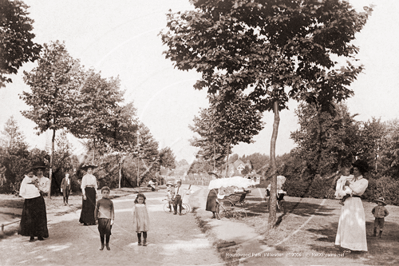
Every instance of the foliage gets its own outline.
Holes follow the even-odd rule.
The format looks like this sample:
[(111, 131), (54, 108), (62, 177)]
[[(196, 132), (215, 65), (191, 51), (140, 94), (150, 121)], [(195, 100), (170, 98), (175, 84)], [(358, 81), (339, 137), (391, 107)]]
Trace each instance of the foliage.
[(28, 72), (24, 72), (24, 81), (31, 89), (31, 93), (24, 91), (20, 96), (31, 109), (26, 111), (21, 111), (24, 116), (36, 123), (36, 127), (39, 131), (38, 134), (42, 133), (47, 130), (57, 130), (70, 127), (71, 119), (72, 115), (81, 110), (76, 110), (76, 100), (79, 90), (81, 79), (81, 73), (80, 64), (78, 60), (72, 58), (68, 53), (64, 44), (57, 41), (49, 44), (44, 44), (44, 48), (41, 52), (37, 67)]
[(160, 165), (164, 167), (169, 169), (173, 169), (176, 168), (175, 157), (172, 150), (168, 147), (164, 147), (166, 148), (161, 149), (159, 153), (159, 161)]
[[(298, 100), (313, 101), (325, 106), (334, 100), (338, 102), (354, 94), (348, 87), (361, 71), (362, 67), (353, 65), (354, 57), (358, 50), (356, 46), (350, 43), (366, 22), (372, 8), (367, 8), (368, 13), (357, 13), (346, 1), (326, 0), (287, 1), (283, 0), (268, 1), (258, 0), (251, 1), (247, 0), (192, 0), (196, 10), (167, 14), (167, 28), (162, 34), (162, 42), (169, 47), (165, 52), (166, 58), (170, 59), (179, 70), (194, 69), (202, 74), (202, 78), (193, 86), (197, 89), (207, 88), (209, 93), (233, 94), (237, 91), (246, 91), (248, 95), (247, 99), (252, 101), (261, 112), (273, 110), (275, 114), (271, 146), (271, 167), (276, 171), (275, 150), (279, 121), (279, 111), (287, 107), (288, 97)], [(272, 193), (272, 206), (269, 218), (269, 227), (275, 224), (275, 198)], [(336, 61), (331, 56), (341, 56), (347, 59), (347, 64), (338, 69)], [(276, 176), (273, 177), (272, 192), (276, 185)]]
[[(201, 110), (200, 117), (194, 117), (194, 126), (190, 126), (191, 130), (198, 134), (200, 138), (194, 137), (190, 144), (201, 149), (205, 160), (213, 160), (216, 166), (216, 161), (220, 167), (222, 158), (229, 155), (231, 150), (231, 146), (237, 145), (239, 142), (249, 143), (253, 142), (252, 137), (257, 134), (263, 128), (263, 124), (261, 120), (262, 116), (245, 96), (238, 92), (234, 94), (209, 95), (210, 104), (210, 108)], [(216, 158), (216, 153), (219, 155), (217, 161)]]
[(123, 93), (120, 89), (120, 83), (119, 78), (102, 78), (101, 73), (97, 73), (92, 70), (88, 70), (84, 76), (84, 80), (78, 96), (75, 102), (75, 107), (78, 113), (73, 116), (73, 120), (69, 128), (72, 134), (81, 139), (90, 139), (95, 148), (99, 148), (104, 150), (131, 151), (137, 141), (135, 136), (138, 126), (138, 122), (136, 116), (136, 110), (131, 102), (122, 106), (123, 98)]
[(386, 123), (385, 135), (383, 139), (382, 149), (381, 154), (381, 159), (380, 161), (383, 166), (381, 170), (383, 174), (399, 180), (399, 120), (395, 119)]
[(270, 162), (269, 156), (264, 154), (258, 153), (256, 153), (246, 156), (245, 155), (240, 158), (244, 161), (251, 161), (251, 162), (253, 166), (253, 170), (260, 174), (267, 170), (266, 168), (268, 168), (268, 165)]
[(28, 16), (29, 14), (27, 10), (28, 6), (22, 1), (0, 0), (0, 88), (5, 86), (6, 83), (12, 82), (11, 78), (8, 78), (7, 75), (16, 74), (18, 70), (22, 65), (22, 64), (30, 61), (33, 62), (39, 58), (39, 53), (41, 49), (41, 45), (33, 42), (35, 36), (32, 32), (33, 28), (33, 20)]
[(337, 171), (343, 162), (348, 161), (352, 161), (361, 151), (361, 141), (359, 131), (359, 123), (354, 120), (355, 115), (350, 115), (345, 104), (332, 104), (333, 112), (323, 111), (314, 104), (301, 103), (296, 111), (300, 127), (297, 131), (291, 133), (291, 137), (296, 143), (295, 153), (305, 162), (312, 175), (320, 174), (325, 175)]
[(7, 121), (2, 132), (2, 144), (0, 148), (0, 168), (5, 167), (5, 176), (7, 180), (8, 184), (13, 183), (17, 183), (22, 180), (24, 175), (31, 166), (30, 158), (30, 154), (28, 150), (28, 146), (25, 141), (25, 138), (20, 130), (18, 125), (16, 121), (12, 116)]
[(381, 119), (377, 119), (372, 117), (371, 121), (364, 122), (361, 131), (361, 145), (362, 151), (360, 157), (365, 160), (369, 163), (370, 169), (377, 173), (380, 155), (384, 142), (384, 138), (386, 134), (386, 126), (381, 121)]

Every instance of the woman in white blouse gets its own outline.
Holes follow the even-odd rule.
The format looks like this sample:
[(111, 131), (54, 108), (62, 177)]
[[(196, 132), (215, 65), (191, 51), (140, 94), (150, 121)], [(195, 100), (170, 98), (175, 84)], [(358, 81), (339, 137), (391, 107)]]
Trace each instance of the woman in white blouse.
[(38, 240), (43, 240), (49, 236), (48, 232), (47, 223), (46, 208), (44, 199), (42, 195), (48, 193), (50, 188), (50, 180), (43, 175), (44, 171), (46, 167), (44, 163), (41, 163), (32, 167), (22, 181), (19, 195), (25, 199), (22, 214), (20, 225), (18, 232), (18, 234), (25, 236), (30, 236), (30, 242), (34, 241), (34, 237), (38, 237)]
[(95, 217), (94, 215), (96, 203), (97, 187), (97, 180), (93, 173), (93, 169), (98, 166), (92, 165), (85, 165), (81, 168), (86, 171), (86, 175), (83, 176), (81, 184), (82, 194), (82, 208), (80, 217), (79, 222), (85, 225), (95, 225)]
[(349, 183), (349, 191), (350, 197), (345, 200), (344, 204), (341, 208), (341, 213), (339, 221), (335, 244), (340, 246), (343, 248), (355, 251), (367, 251), (366, 226), (364, 208), (360, 197), (364, 193), (368, 186), (368, 181), (363, 176), (368, 170), (368, 166), (367, 162), (358, 159), (353, 165), (353, 172), (354, 178)]

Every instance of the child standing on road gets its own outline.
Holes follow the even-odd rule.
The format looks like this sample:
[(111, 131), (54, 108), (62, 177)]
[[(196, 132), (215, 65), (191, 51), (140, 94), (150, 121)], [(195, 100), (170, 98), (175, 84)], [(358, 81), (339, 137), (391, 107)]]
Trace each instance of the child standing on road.
[(174, 196), (173, 183), (169, 181), (168, 181), (166, 185), (167, 187), (167, 196), (169, 212), (172, 212), (172, 205), (171, 207), (172, 200)]
[(339, 204), (344, 205), (345, 200), (350, 196), (351, 191), (348, 186), (350, 181), (352, 181), (354, 177), (353, 175), (350, 175), (350, 168), (348, 167), (343, 167), (341, 171), (342, 176), (338, 179), (336, 187), (335, 198), (340, 200)]
[(376, 201), (378, 205), (372, 209), (372, 214), (373, 214), (375, 218), (374, 225), (374, 232), (373, 236), (375, 237), (377, 233), (377, 229), (379, 228), (379, 238), (381, 238), (382, 233), (384, 225), (384, 218), (389, 215), (389, 213), (387, 209), (385, 207), (386, 204), (383, 197), (381, 197)]
[(149, 229), (149, 218), (148, 213), (145, 202), (146, 198), (144, 194), (140, 193), (138, 193), (136, 198), (134, 202), (133, 211), (133, 230), (135, 230), (137, 234), (138, 240), (138, 245), (141, 246), (141, 233), (143, 233), (143, 246), (147, 246), (147, 232)]
[(111, 229), (114, 222), (114, 209), (113, 202), (109, 199), (110, 187), (105, 186), (101, 189), (102, 199), (97, 202), (95, 212), (95, 218), (98, 222), (98, 230), (100, 234), (101, 245), (100, 250), (104, 250), (104, 235), (106, 238), (106, 246), (107, 250), (110, 250), (109, 243), (111, 233)]

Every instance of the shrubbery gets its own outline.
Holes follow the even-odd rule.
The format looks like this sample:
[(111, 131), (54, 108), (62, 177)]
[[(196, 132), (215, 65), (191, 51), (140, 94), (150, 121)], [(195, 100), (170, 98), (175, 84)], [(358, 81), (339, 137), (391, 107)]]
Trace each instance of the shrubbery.
[(322, 198), (331, 197), (331, 181), (318, 178), (313, 180), (306, 180), (297, 179), (293, 180), (287, 179), (284, 185), (283, 184), (283, 188), (287, 193), (287, 195), (297, 197), (307, 197)]
[[(332, 184), (331, 180), (320, 179), (318, 178), (313, 180), (287, 179), (284, 185), (283, 184), (283, 189), (286, 191), (288, 196), (299, 197), (328, 198), (333, 199), (335, 191), (335, 184)], [(392, 178), (384, 176), (382, 177), (374, 176), (376, 177), (369, 177), (368, 180), (369, 182), (368, 187), (361, 198), (367, 201), (373, 201), (383, 196), (387, 204), (395, 205), (399, 205), (399, 181)]]

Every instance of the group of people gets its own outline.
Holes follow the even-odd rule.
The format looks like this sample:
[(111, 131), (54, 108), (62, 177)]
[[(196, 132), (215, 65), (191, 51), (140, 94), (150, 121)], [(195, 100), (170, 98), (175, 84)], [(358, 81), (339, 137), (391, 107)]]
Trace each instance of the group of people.
[[(369, 171), (366, 161), (358, 160), (351, 165), (343, 168), (342, 175), (338, 181), (335, 195), (342, 205), (335, 242), (336, 245), (351, 251), (367, 251), (366, 227), (365, 214), (361, 198), (368, 186), (368, 180), (364, 178), (364, 174)], [(50, 180), (44, 174), (46, 166), (43, 162), (35, 165), (29, 170), (21, 183), (19, 194), (25, 199), (18, 234), (30, 237), (29, 241), (42, 240), (49, 237), (45, 202), (43, 196), (50, 192)], [(86, 172), (82, 179), (81, 185), (82, 193), (82, 209), (79, 222), (86, 226), (98, 224), (98, 230), (100, 234), (101, 245), (100, 250), (106, 248), (110, 250), (109, 244), (112, 226), (115, 218), (113, 202), (109, 199), (110, 188), (106, 186), (101, 189), (102, 200), (97, 201), (97, 180), (93, 173), (94, 165), (86, 165), (82, 167)], [(138, 245), (147, 245), (147, 232), (149, 228), (149, 217), (145, 202), (146, 198), (144, 194), (139, 193), (134, 201), (133, 212), (133, 226), (138, 238)], [(182, 181), (178, 180), (175, 187), (171, 182), (167, 182), (167, 195), (169, 202), (169, 208), (172, 212), (172, 206), (175, 215), (182, 212), (182, 201), (183, 191), (181, 187)], [(384, 219), (389, 213), (385, 207), (386, 203), (383, 198), (377, 200), (378, 205), (371, 211), (375, 217), (374, 228), (374, 236), (381, 237), (384, 225)], [(212, 212), (215, 219), (217, 191), (213, 188), (208, 194), (206, 210)], [(70, 180), (68, 174), (63, 180), (61, 186), (64, 200), (64, 204), (68, 204), (68, 197), (70, 189)], [(143, 234), (143, 242), (141, 242), (141, 234)], [(351, 169), (354, 174), (349, 174)]]
[(184, 195), (184, 192), (182, 188), (181, 189), (182, 181), (177, 179), (175, 187), (173, 183), (174, 182), (169, 181), (166, 183), (167, 189), (167, 199), (169, 204), (168, 209), (169, 207), (170, 212), (174, 211), (174, 215), (177, 215), (177, 211), (179, 211), (179, 215), (183, 215), (182, 214), (183, 205), (182, 207), (183, 200), (182, 196)]
[[(33, 166), (28, 170), (21, 184), (19, 193), (24, 199), (23, 209), (18, 234), (30, 237), (29, 242), (35, 241), (35, 236), (39, 241), (49, 237), (46, 208), (44, 197), (50, 190), (50, 179), (44, 176), (46, 166), (43, 162)], [(111, 250), (109, 245), (112, 226), (114, 224), (115, 216), (114, 206), (110, 197), (110, 188), (106, 186), (101, 188), (101, 192), (102, 198), (97, 201), (97, 180), (92, 171), (98, 166), (92, 165), (85, 165), (81, 168), (86, 171), (81, 183), (82, 195), (82, 210), (79, 222), (86, 226), (98, 224), (98, 228), (101, 243), (100, 250), (106, 249)], [(138, 245), (147, 246), (147, 232), (149, 229), (149, 218), (146, 206), (146, 196), (140, 192), (136, 197), (133, 208), (133, 229), (136, 231), (138, 239)], [(63, 200), (65, 205), (68, 205), (68, 197), (70, 192), (71, 182), (68, 173), (61, 183), (61, 192), (63, 192)], [(141, 233), (143, 236), (143, 242), (141, 242)], [(177, 195), (181, 195), (178, 190)]]

